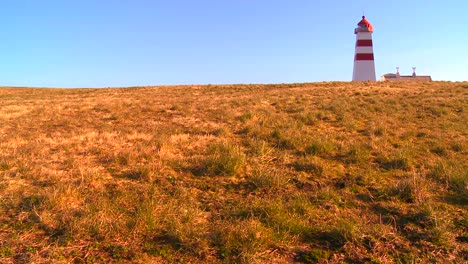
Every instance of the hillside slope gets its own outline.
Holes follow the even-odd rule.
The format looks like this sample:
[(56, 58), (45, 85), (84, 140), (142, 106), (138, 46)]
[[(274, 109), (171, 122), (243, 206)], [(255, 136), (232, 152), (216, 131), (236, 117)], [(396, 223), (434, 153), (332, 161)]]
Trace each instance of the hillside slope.
[(287, 263), (294, 262), (361, 263), (468, 262), (468, 141), (468, 83), (332, 83), (303, 84), (145, 87), (104, 89), (58, 89), (0, 88), (0, 263), (86, 262), (183, 263)]

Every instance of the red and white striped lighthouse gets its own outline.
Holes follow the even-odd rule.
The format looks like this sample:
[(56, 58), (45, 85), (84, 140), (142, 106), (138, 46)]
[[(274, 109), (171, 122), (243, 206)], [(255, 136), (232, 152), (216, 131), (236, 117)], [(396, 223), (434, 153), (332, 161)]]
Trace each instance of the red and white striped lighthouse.
[(373, 27), (371, 23), (366, 20), (365, 16), (362, 16), (362, 20), (358, 23), (358, 27), (355, 28), (356, 40), (355, 54), (354, 61), (353, 76), (352, 81), (376, 81), (375, 66), (374, 61), (373, 46), (372, 39)]

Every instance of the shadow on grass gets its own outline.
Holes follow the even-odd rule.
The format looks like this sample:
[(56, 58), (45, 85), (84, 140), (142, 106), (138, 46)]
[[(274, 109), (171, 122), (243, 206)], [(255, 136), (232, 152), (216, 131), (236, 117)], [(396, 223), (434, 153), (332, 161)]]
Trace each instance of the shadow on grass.
[(375, 214), (380, 215), (383, 223), (388, 224), (395, 226), (399, 233), (405, 237), (409, 240), (414, 243), (422, 240), (426, 240), (430, 239), (430, 231), (436, 227), (436, 223), (434, 219), (431, 214), (430, 210), (424, 208), (420, 208), (416, 211), (407, 213), (403, 213), (397, 208), (386, 208), (378, 204), (371, 207)]
[(451, 204), (456, 205), (468, 206), (468, 192), (466, 193), (450, 193), (445, 196), (445, 201)]

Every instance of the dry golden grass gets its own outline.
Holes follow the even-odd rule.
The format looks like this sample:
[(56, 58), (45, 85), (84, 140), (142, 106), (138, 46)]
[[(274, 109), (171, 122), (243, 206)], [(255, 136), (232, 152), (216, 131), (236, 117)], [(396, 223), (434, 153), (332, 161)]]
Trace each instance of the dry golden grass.
[(354, 263), (461, 263), (468, 260), (468, 165), (467, 161), (468, 103), (468, 83), (346, 83), (333, 82), (304, 84), (143, 87), (104, 89), (56, 89), (0, 88), (0, 263), (88, 263), (101, 262), (168, 263), (287, 263), (293, 262)]

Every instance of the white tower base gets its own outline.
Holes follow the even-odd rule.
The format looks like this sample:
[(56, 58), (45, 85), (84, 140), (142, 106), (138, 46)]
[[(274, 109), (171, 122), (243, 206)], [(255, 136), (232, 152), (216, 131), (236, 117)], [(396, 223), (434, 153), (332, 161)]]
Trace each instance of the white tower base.
[(374, 61), (368, 60), (355, 60), (354, 63), (353, 77), (352, 80), (355, 81), (376, 81), (376, 77)]

